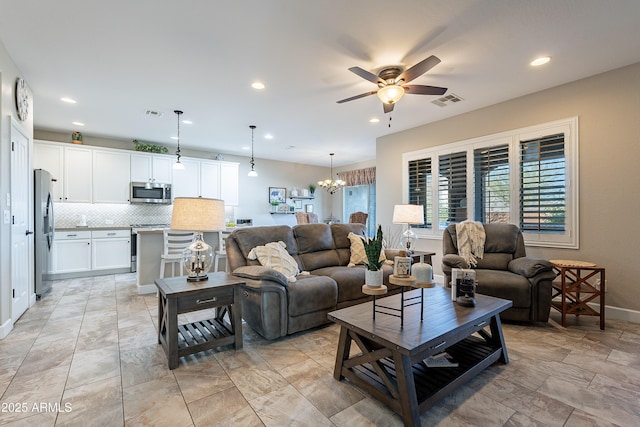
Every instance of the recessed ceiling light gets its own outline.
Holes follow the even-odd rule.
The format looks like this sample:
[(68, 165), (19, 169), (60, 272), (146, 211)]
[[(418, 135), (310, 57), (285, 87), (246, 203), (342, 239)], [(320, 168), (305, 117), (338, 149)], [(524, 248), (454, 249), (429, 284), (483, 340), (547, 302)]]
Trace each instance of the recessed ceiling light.
[(193, 122), (189, 120), (182, 120), (183, 125), (184, 124), (189, 124), (187, 125), (193, 124)]
[(244, 150), (250, 150), (251, 147), (247, 146), (242, 146), (241, 149)]
[(265, 84), (259, 81), (256, 81), (251, 84), (251, 87), (257, 90), (261, 90), (265, 89)]
[(85, 126), (85, 124), (81, 122), (73, 121), (75, 122), (72, 122), (73, 125), (80, 126)]
[(176, 136), (171, 136), (170, 139), (177, 140), (178, 140), (178, 137)]
[(378, 118), (374, 117), (375, 118), (371, 118), (370, 121), (369, 119), (370, 123), (378, 123), (380, 120)]
[(549, 62), (551, 58), (548, 56), (545, 56), (534, 59), (530, 64), (530, 65), (535, 67), (543, 65)]
[(265, 133), (264, 138), (270, 140), (274, 138), (272, 134), (266, 134)]
[(67, 97), (64, 97), (60, 98), (60, 100), (66, 103), (75, 104), (77, 101), (71, 98)]

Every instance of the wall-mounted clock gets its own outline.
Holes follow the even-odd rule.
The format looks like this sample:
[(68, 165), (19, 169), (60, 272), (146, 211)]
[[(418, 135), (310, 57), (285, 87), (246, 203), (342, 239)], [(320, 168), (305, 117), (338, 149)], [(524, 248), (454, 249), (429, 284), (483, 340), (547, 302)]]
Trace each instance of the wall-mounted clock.
[(15, 95), (15, 99), (18, 116), (21, 121), (25, 121), (28, 116), (30, 99), (25, 81), (21, 78), (16, 78)]

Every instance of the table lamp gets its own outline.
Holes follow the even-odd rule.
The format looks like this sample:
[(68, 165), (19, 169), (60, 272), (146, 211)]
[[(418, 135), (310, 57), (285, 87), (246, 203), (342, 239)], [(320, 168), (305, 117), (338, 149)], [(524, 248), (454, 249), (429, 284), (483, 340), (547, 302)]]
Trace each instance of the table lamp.
[(407, 230), (401, 235), (401, 241), (403, 248), (410, 252), (414, 249), (415, 244), (417, 240), (417, 236), (411, 229), (411, 225), (424, 224), (424, 209), (423, 205), (402, 204), (394, 206), (393, 217), (392, 222), (395, 224), (407, 224)]
[(225, 228), (224, 213), (224, 201), (217, 199), (201, 198), (177, 197), (174, 199), (171, 226), (171, 230), (196, 231), (194, 242), (183, 251), (182, 259), (184, 268), (188, 273), (187, 281), (196, 282), (208, 280), (207, 273), (213, 261), (213, 248), (204, 241), (202, 232), (221, 230)]

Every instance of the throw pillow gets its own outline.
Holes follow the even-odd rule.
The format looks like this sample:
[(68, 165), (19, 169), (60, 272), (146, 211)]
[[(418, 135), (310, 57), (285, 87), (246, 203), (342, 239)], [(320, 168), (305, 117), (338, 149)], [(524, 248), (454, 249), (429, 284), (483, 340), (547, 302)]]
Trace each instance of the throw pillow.
[[(366, 257), (366, 253), (364, 247), (363, 241), (363, 237), (350, 232), (347, 237), (349, 238), (350, 242), (350, 261), (347, 267), (353, 267), (359, 264), (365, 264)], [(385, 261), (386, 259), (384, 249), (383, 247), (380, 254), (380, 260)]]
[(284, 242), (279, 241), (277, 242), (270, 242), (263, 246), (254, 247), (248, 254), (248, 258), (252, 260), (257, 259), (261, 265), (269, 267), (283, 274), (289, 282), (295, 282), (299, 270), (298, 265), (294, 258), (286, 251), (286, 246)]

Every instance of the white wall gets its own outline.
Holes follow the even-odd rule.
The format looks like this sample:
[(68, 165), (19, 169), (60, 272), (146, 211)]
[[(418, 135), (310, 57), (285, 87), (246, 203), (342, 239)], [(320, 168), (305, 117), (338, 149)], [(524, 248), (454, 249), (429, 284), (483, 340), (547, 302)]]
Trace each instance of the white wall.
[[(10, 119), (13, 118), (22, 125), (27, 135), (33, 140), (33, 102), (30, 107), (28, 120), (24, 122), (19, 121), (16, 112), (14, 98), (15, 80), (22, 75), (9, 55), (1, 41), (0, 42), (0, 218), (2, 218), (2, 211), (12, 209), (7, 204), (7, 196), (10, 192), (10, 159), (11, 155), (10, 132)], [(12, 299), (10, 238), (11, 228), (9, 224), (5, 224), (0, 219), (0, 339), (8, 332), (11, 325), (16, 319), (11, 319)]]
[[(640, 284), (635, 266), (639, 255), (640, 225), (637, 220), (640, 209), (640, 198), (637, 193), (640, 184), (640, 63), (605, 73), (416, 128), (379, 138), (377, 142), (376, 157), (385, 161), (377, 163), (377, 214), (379, 223), (390, 223), (392, 212), (388, 207), (402, 201), (402, 153), (575, 116), (579, 116), (580, 224), (580, 248), (576, 250), (527, 247), (528, 255), (550, 259), (569, 259), (589, 261), (605, 267), (608, 287), (605, 303), (619, 308), (640, 311), (640, 300), (637, 296)], [(421, 239), (417, 249), (430, 250), (438, 254), (434, 259), (434, 272), (441, 275), (442, 240)]]

